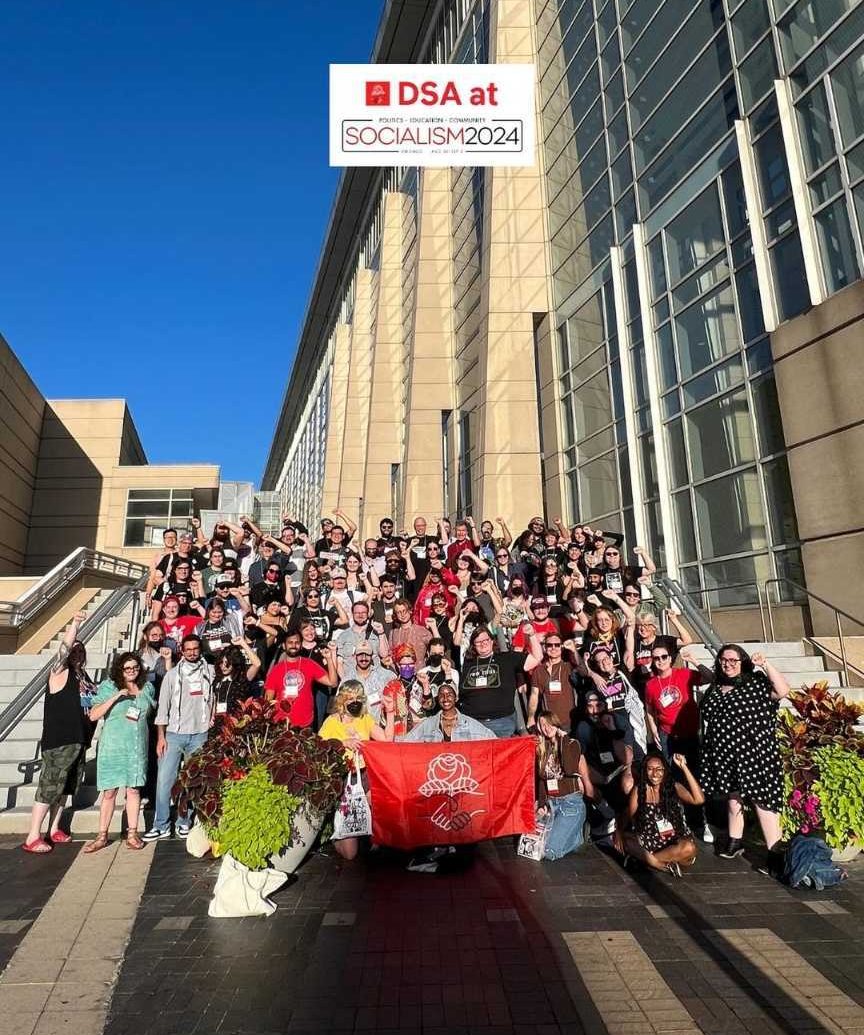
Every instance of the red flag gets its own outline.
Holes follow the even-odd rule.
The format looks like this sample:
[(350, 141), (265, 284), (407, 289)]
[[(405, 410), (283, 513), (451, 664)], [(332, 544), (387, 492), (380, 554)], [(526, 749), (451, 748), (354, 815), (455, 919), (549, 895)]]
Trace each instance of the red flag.
[(374, 842), (407, 849), (425, 845), (469, 843), (512, 834), (530, 832), (535, 829), (534, 786), (535, 739), (524, 737), (445, 743), (389, 743), (370, 741), (362, 745), (370, 786)]

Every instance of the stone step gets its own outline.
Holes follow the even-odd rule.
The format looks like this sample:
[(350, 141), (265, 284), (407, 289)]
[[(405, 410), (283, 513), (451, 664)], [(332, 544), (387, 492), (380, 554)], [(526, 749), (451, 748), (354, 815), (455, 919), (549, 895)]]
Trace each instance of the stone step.
[(35, 757), (41, 733), (36, 737), (24, 737), (16, 736), (18, 730), (13, 730), (9, 737), (0, 742), (0, 762), (6, 762), (14, 760), (27, 759)]
[[(738, 644), (749, 654), (758, 653), (764, 654), (766, 658), (772, 659), (776, 657), (799, 657), (807, 654), (803, 641), (786, 641), (770, 642), (746, 641)], [(695, 653), (710, 655), (708, 649), (701, 643), (696, 643), (687, 648)]]
[[(100, 828), (100, 812), (97, 805), (71, 811), (67, 810), (61, 822), (62, 826), (73, 834), (96, 834)], [(0, 809), (0, 834), (16, 834), (25, 835), (29, 829), (31, 810), (29, 806), (17, 806), (13, 808)], [(109, 825), (110, 832), (119, 834), (123, 823), (123, 808), (120, 802), (122, 796), (118, 794), (118, 802)], [(145, 824), (142, 816), (139, 822), (139, 832), (143, 832)]]
[(41, 758), (34, 761), (37, 747), (34, 743), (32, 753), (25, 750), (25, 742), (16, 742), (21, 745), (14, 759), (0, 759), (0, 786), (14, 785), (19, 783), (28, 784), (38, 781), (41, 764)]

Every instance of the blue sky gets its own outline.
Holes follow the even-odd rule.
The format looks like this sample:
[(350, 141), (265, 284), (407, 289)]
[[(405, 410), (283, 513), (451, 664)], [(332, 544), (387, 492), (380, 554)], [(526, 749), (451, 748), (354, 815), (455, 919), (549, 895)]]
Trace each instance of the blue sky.
[(0, 330), (46, 397), (126, 397), (151, 462), (200, 460), (222, 463), (225, 479), (259, 480), (292, 360), (338, 176), (327, 164), (327, 64), (368, 60), (382, 6), (380, 0), (56, 0), (2, 0), (4, 56), (0, 66), (0, 213)]

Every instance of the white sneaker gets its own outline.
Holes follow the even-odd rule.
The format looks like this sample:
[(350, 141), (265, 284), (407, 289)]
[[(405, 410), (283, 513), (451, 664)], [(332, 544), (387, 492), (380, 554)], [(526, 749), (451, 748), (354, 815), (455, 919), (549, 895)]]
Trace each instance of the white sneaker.
[(701, 835), (702, 841), (708, 844), (713, 844), (715, 840), (713, 832), (708, 824), (705, 824)]

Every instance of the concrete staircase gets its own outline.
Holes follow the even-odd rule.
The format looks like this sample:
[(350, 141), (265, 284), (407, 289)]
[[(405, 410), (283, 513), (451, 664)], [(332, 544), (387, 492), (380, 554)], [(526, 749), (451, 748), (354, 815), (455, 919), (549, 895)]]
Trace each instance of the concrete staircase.
[[(793, 691), (818, 682), (826, 682), (831, 689), (840, 690), (849, 701), (864, 703), (864, 687), (841, 687), (841, 676), (839, 672), (827, 669), (823, 656), (807, 652), (810, 646), (803, 641), (785, 641), (772, 643), (756, 642), (744, 642), (740, 644), (749, 654), (760, 653), (785, 676)], [(713, 660), (707, 648), (700, 644), (687, 648), (700, 663), (713, 666)]]
[[(28, 830), (30, 810), (34, 800), (41, 764), (40, 742), (44, 699), (41, 694), (29, 711), (5, 739), (0, 741), (0, 833), (24, 833)], [(10, 704), (25, 686), (55, 654), (63, 634), (62, 630), (36, 654), (0, 655), (0, 711)], [(131, 606), (109, 621), (88, 643), (88, 672), (98, 683), (106, 675), (111, 656), (118, 650), (128, 649), (132, 614)], [(98, 794), (95, 784), (95, 745), (89, 752), (85, 779), (73, 804), (70, 816), (72, 832), (91, 832), (99, 829), (97, 800)], [(106, 589), (99, 592), (85, 609), (88, 616), (113, 592)], [(112, 828), (119, 830), (121, 798), (120, 794)]]

